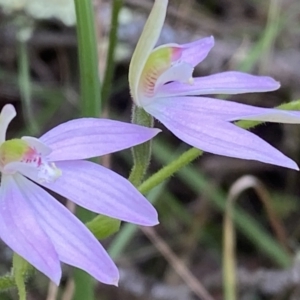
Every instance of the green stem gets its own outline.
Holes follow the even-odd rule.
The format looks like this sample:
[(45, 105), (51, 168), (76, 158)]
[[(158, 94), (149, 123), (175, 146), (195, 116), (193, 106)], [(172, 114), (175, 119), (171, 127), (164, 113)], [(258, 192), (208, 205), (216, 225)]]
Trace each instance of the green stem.
[(77, 23), (77, 29), (78, 51), (80, 72), (81, 88), (81, 112), (82, 116), (92, 117), (92, 116), (96, 117), (100, 115), (101, 111), (101, 89), (98, 71), (98, 65), (97, 42), (93, 8), (91, 0), (74, 0), (75, 4)]
[(19, 296), (19, 300), (26, 300), (26, 287), (25, 285), (26, 271), (30, 264), (21, 257), (18, 254), (14, 253), (13, 258), (13, 273), (18, 291)]
[(75, 268), (73, 277), (74, 279), (75, 285), (75, 289), (74, 293), (73, 300), (91, 300), (95, 299), (94, 289), (95, 285), (95, 282), (92, 277), (85, 272), (81, 270)]
[[(139, 186), (148, 168), (150, 162), (151, 156), (151, 141), (149, 141), (132, 148), (132, 152), (134, 164), (129, 177), (129, 181), (135, 186)], [(134, 105), (133, 108), (132, 123), (138, 124), (147, 127), (153, 127), (153, 119), (150, 115), (145, 112), (145, 110)]]
[(121, 10), (123, 4), (123, 0), (113, 0), (112, 12), (111, 17), (111, 25), (109, 37), (109, 44), (107, 56), (106, 67), (105, 73), (103, 81), (102, 93), (103, 107), (104, 107), (109, 97), (111, 90), (113, 76), (115, 68), (114, 58), (115, 56), (115, 51), (117, 43), (118, 20), (120, 10)]
[(139, 191), (144, 194), (147, 193), (156, 186), (158, 185), (171, 176), (179, 170), (194, 160), (204, 152), (200, 150), (195, 148), (192, 148), (180, 155), (177, 159), (173, 161), (169, 164), (161, 169), (145, 181), (138, 187)]

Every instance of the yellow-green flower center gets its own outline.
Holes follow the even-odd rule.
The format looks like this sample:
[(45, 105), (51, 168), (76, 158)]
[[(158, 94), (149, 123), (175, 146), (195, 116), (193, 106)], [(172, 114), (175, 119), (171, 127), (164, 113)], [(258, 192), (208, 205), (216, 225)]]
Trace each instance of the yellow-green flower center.
[(0, 168), (2, 173), (6, 173), (11, 174), (18, 172), (23, 173), (25, 169), (29, 167), (31, 169), (36, 170), (38, 179), (42, 182), (51, 182), (55, 180), (62, 175), (61, 169), (60, 171), (53, 162), (48, 162), (39, 151), (35, 147), (25, 140), (21, 139), (11, 139), (13, 140), (8, 140), (2, 143), (0, 147)]
[(0, 149), (0, 163), (2, 167), (12, 162), (20, 162), (25, 159), (28, 159), (35, 156), (35, 151), (24, 141), (20, 139), (11, 139), (13, 140), (8, 140), (1, 144)]
[(155, 85), (159, 76), (163, 74), (167, 70), (171, 67), (172, 63), (180, 58), (182, 50), (180, 48), (172, 47), (161, 47), (153, 51), (149, 56), (142, 73), (141, 78), (140, 84), (140, 88), (143, 94), (148, 97), (152, 97), (154, 94)]

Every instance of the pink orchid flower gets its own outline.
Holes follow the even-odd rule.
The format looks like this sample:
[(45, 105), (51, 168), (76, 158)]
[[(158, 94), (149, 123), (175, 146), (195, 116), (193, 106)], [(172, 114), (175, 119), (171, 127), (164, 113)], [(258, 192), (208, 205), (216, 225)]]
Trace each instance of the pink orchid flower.
[(280, 84), (270, 77), (252, 75), (234, 71), (224, 72), (204, 77), (193, 78), (192, 74), (195, 66), (205, 59), (214, 44), (213, 37), (204, 38), (190, 43), (181, 45), (173, 43), (164, 45), (154, 48), (160, 34), (165, 18), (168, 2), (167, 0), (156, 0), (134, 52), (129, 69), (129, 83), (132, 97), (135, 104), (143, 109), (162, 123), (181, 140), (195, 147), (207, 152), (237, 158), (259, 161), (298, 170), (297, 164), (279, 151), (249, 131), (242, 129), (231, 123), (237, 120), (251, 120), (286, 123), (300, 123), (300, 112), (286, 111), (275, 109), (262, 108), (216, 99), (204, 97), (195, 97), (195, 95), (220, 94), (235, 94), (272, 91), (279, 88)]
[(60, 261), (84, 270), (103, 283), (112, 284), (117, 284), (119, 276), (117, 268), (102, 246), (88, 229), (65, 207), (40, 186), (44, 187), (61, 195), (89, 210), (118, 219), (141, 225), (151, 226), (158, 223), (157, 212), (149, 202), (124, 178), (110, 170), (84, 159), (103, 155), (124, 149), (144, 142), (155, 136), (159, 130), (121, 122), (103, 119), (85, 118), (69, 121), (54, 128), (38, 139), (33, 137), (23, 137), (19, 139), (5, 140), (7, 127), (16, 114), (15, 108), (11, 105), (5, 105), (0, 114), (0, 167), (1, 177), (0, 200), (0, 238), (13, 250), (57, 284), (59, 284), (61, 276), (61, 270)]

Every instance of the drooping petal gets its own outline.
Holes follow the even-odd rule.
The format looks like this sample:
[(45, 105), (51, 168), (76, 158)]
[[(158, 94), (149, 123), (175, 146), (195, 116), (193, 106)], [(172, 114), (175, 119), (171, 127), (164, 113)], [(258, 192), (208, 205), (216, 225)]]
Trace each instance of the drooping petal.
[(24, 177), (20, 175), (16, 175), (16, 181), (22, 193), (34, 209), (40, 225), (50, 238), (56, 250), (61, 261), (84, 270), (101, 282), (108, 284), (117, 284), (118, 280), (118, 270), (114, 263), (101, 245), (87, 228), (65, 207), (40, 187), (35, 184)]
[(40, 141), (52, 149), (52, 151), (48, 157), (49, 161), (69, 160), (90, 158), (107, 154), (131, 147), (149, 140), (155, 136), (160, 130), (156, 129), (148, 128), (138, 125), (105, 119), (85, 118), (70, 121), (62, 124), (49, 131), (40, 138)]
[(0, 145), (5, 141), (6, 137), (6, 132), (9, 124), (16, 115), (16, 111), (13, 105), (9, 104), (7, 104), (2, 108), (0, 116)]
[(131, 60), (129, 68), (129, 83), (132, 97), (134, 102), (139, 106), (140, 106), (138, 94), (138, 88), (141, 75), (148, 58), (156, 43), (158, 39), (165, 20), (166, 13), (168, 2), (168, 0), (155, 0), (153, 7), (144, 28), (136, 47)]
[(240, 72), (229, 71), (208, 76), (195, 78), (192, 84), (186, 84), (178, 82), (174, 82), (161, 86), (157, 92), (157, 97), (179, 96), (215, 94), (236, 94), (260, 92), (264, 92), (277, 90), (281, 85), (271, 77), (263, 76), (256, 76)]
[(192, 65), (194, 67), (204, 60), (207, 56), (214, 45), (214, 40), (213, 35), (209, 37), (203, 38), (193, 42), (185, 44), (180, 45), (180, 46), (183, 50), (181, 60)]
[[(38, 183), (49, 189), (67, 198), (81, 206), (89, 210), (118, 219), (137, 224), (149, 226), (156, 225), (158, 222), (157, 212), (144, 196), (140, 194), (130, 182), (121, 176), (112, 171), (92, 162), (84, 161), (63, 161), (57, 162), (57, 166), (62, 172), (62, 176), (52, 183), (40, 182)], [(33, 180), (38, 182), (37, 174), (33, 169), (23, 168), (23, 174)]]
[[(47, 276), (58, 285), (61, 277), (61, 269), (57, 254), (49, 238), (36, 219), (33, 208), (27, 203), (23, 194), (19, 189), (13, 177), (9, 175), (3, 175), (2, 173), (0, 195), (0, 237), (10, 248), (25, 259), (36, 268)], [(26, 184), (22, 187), (26, 190)]]
[(232, 157), (259, 161), (298, 170), (297, 164), (257, 136), (230, 123), (218, 118), (207, 117), (207, 113), (201, 113), (194, 111), (192, 106), (187, 109), (183, 109), (179, 99), (171, 98), (161, 98), (145, 107), (145, 110), (160, 121), (175, 135), (182, 140), (191, 145), (204, 151), (216, 154)]

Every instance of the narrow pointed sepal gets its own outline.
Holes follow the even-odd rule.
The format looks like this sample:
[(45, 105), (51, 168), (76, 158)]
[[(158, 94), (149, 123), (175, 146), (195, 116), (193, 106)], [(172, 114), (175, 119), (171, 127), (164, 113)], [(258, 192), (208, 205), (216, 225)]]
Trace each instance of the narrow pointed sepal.
[(179, 138), (189, 144), (206, 152), (232, 157), (259, 161), (298, 170), (297, 164), (279, 151), (255, 135), (230, 123), (223, 118), (219, 118), (215, 115), (209, 116), (207, 110), (197, 110), (197, 106), (194, 101), (192, 106), (189, 102), (189, 96), (182, 98), (164, 98), (158, 99), (153, 103), (145, 107), (145, 110), (160, 121), (174, 134)]
[[(126, 179), (112, 171), (97, 164), (86, 161), (64, 161), (56, 163), (57, 167), (61, 170), (63, 175), (54, 182), (47, 183), (45, 182), (39, 182), (43, 186), (71, 200), (81, 206), (89, 210), (118, 219), (137, 224), (147, 226), (152, 226), (158, 224), (158, 219), (157, 212), (144, 196), (138, 192), (136, 188)], [(37, 174), (29, 168), (23, 170), (24, 175), (37, 182), (38, 182)]]
[[(59, 259), (51, 240), (47, 234), (42, 228), (36, 218), (34, 210), (27, 202), (26, 197), (19, 189), (13, 176), (9, 175), (2, 175), (1, 181), (0, 198), (0, 237), (11, 249), (22, 257), (52, 280), (55, 284), (59, 285), (61, 274), (61, 269)], [(24, 187), (26, 190), (26, 183)]]
[(72, 160), (89, 158), (104, 155), (128, 148), (140, 144), (149, 140), (161, 131), (159, 129), (149, 128), (133, 124), (106, 119), (84, 118), (66, 122), (52, 129), (42, 136), (39, 140), (53, 150), (48, 157), (49, 162), (50, 161)]
[(244, 120), (251, 120), (265, 122), (271, 122), (291, 124), (300, 124), (300, 111), (292, 111), (269, 108), (263, 108), (224, 100), (204, 97), (178, 97), (172, 98), (160, 98), (146, 106), (145, 110), (149, 112), (154, 111), (159, 114), (159, 108), (166, 110), (169, 104), (168, 110), (175, 110), (175, 113), (179, 114), (183, 113), (192, 115), (201, 122), (201, 118), (210, 118), (213, 120), (233, 121)]
[(265, 92), (277, 90), (281, 85), (271, 77), (263, 76), (257, 76), (235, 71), (229, 71), (206, 76), (195, 78), (191, 84), (186, 84), (178, 82), (172, 82), (161, 87), (157, 93), (157, 97), (182, 96), (202, 95), (213, 94), (237, 94), (261, 92)]
[[(21, 191), (35, 211), (35, 215), (40, 225), (51, 239), (61, 261), (68, 264), (82, 269), (101, 282), (114, 285), (118, 282), (119, 275), (118, 270), (114, 263), (105, 250), (88, 229), (65, 207), (44, 190), (21, 175), (16, 175), (16, 181)], [(56, 223), (55, 219), (59, 220)]]

